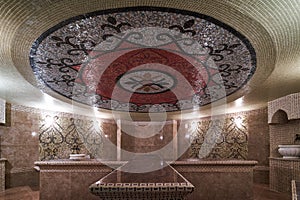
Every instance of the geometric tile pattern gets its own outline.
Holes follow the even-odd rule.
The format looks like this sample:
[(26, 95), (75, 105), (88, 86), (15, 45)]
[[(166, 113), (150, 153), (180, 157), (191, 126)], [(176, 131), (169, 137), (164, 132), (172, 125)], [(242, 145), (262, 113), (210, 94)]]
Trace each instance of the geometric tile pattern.
[(189, 185), (176, 184), (168, 184), (164, 183), (153, 185), (145, 183), (143, 186), (133, 185), (123, 185), (121, 184), (116, 186), (109, 184), (100, 184), (95, 187), (90, 188), (90, 190), (93, 194), (101, 197), (101, 199), (110, 200), (118, 200), (124, 199), (143, 200), (149, 199), (158, 200), (182, 200), (186, 199), (186, 196), (193, 191), (193, 186)]
[[(118, 169), (109, 174), (90, 186), (89, 188), (92, 193), (104, 199), (169, 199), (167, 200), (176, 199), (185, 199), (185, 196), (193, 192), (194, 190), (194, 186), (171, 167), (168, 165), (161, 169), (145, 173), (130, 173), (122, 171), (122, 166), (119, 171)], [(123, 167), (127, 165), (133, 166), (129, 163), (124, 165)], [(157, 160), (151, 160), (154, 162)]]
[(255, 52), (249, 41), (237, 31), (225, 24), (209, 16), (189, 11), (175, 9), (154, 7), (133, 7), (99, 11), (75, 17), (61, 22), (44, 33), (33, 43), (30, 54), (30, 63), (42, 90), (51, 90), (74, 101), (95, 107), (112, 110), (139, 112), (154, 112), (186, 110), (205, 105), (225, 97), (237, 91), (247, 83), (253, 75), (256, 69), (256, 57)]

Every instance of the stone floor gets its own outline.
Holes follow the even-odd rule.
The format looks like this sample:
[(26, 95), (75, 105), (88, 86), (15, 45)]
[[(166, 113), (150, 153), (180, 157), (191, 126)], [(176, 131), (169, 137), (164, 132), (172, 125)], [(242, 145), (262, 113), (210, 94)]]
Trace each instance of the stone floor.
[(0, 200), (39, 200), (39, 193), (38, 188), (31, 188), (28, 186), (21, 186), (23, 187), (18, 187), (6, 189), (5, 191), (0, 193)]
[[(39, 192), (37, 188), (31, 188), (27, 186), (22, 187), (12, 188), (6, 190), (5, 192), (0, 193), (0, 200), (39, 200)], [(254, 190), (254, 200), (290, 200), (291, 198), (290, 196), (286, 194), (282, 194), (270, 191), (268, 188), (268, 185), (256, 184), (255, 183)]]
[(287, 194), (279, 193), (272, 191), (269, 190), (269, 186), (268, 185), (260, 184), (255, 184), (254, 187), (254, 200), (291, 200), (291, 196)]

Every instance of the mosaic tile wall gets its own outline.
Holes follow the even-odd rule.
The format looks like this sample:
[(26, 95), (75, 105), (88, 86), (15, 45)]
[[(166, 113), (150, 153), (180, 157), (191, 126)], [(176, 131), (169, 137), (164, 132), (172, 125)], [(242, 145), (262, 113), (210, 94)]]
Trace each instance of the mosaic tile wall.
[[(8, 110), (9, 118), (6, 118), (10, 121), (9, 126), (0, 125), (1, 151), (1, 157), (7, 159), (6, 184), (7, 187), (14, 187), (24, 185), (30, 185), (34, 186), (38, 185), (38, 173), (33, 169), (35, 161), (44, 159), (45, 160), (55, 156), (53, 152), (55, 144), (64, 139), (64, 144), (57, 144), (58, 147), (65, 148), (71, 153), (73, 145), (66, 143), (71, 141), (81, 147), (80, 152), (84, 153), (90, 150), (80, 143), (83, 140), (75, 140), (74, 134), (87, 134), (86, 130), (91, 134), (94, 129), (94, 134), (99, 135), (100, 131), (92, 128), (91, 118), (62, 113), (51, 113), (38, 109), (15, 105), (11, 105), (11, 110)], [(252, 160), (257, 160), (260, 167), (268, 168), (269, 147), (269, 127), (267, 123), (267, 108), (263, 109), (227, 115), (228, 118), (242, 115), (246, 117), (247, 124), (246, 128), (247, 132), (247, 159)], [(111, 135), (106, 133), (116, 133), (116, 124), (112, 125), (109, 121), (104, 121), (101, 126), (104, 131), (104, 137), (110, 139), (112, 143), (116, 143), (116, 138)], [(112, 159), (116, 159), (116, 152), (109, 150), (104, 142), (102, 148), (107, 150), (98, 152), (100, 157), (103, 152)], [(56, 157), (61, 158), (67, 158), (67, 153), (61, 154), (62, 150), (57, 149)], [(46, 123), (48, 116), (52, 116), (55, 123), (50, 126)], [(73, 129), (76, 122), (84, 124), (80, 129)], [(190, 158), (190, 153), (188, 150), (180, 159)], [(171, 124), (165, 127), (163, 132), (171, 132)], [(269, 175), (264, 172), (261, 180), (267, 181)], [(60, 137), (47, 140), (46, 134), (52, 136), (56, 135)], [(164, 134), (164, 140), (169, 142), (167, 134)], [(43, 138), (44, 144), (39, 142), (39, 137)], [(130, 144), (130, 140), (124, 141), (124, 143)], [(178, 140), (178, 147), (182, 141)], [(155, 141), (161, 140), (157, 138)], [(82, 138), (88, 138), (86, 136)]]
[[(269, 127), (267, 121), (267, 108), (260, 109), (251, 111), (228, 114), (224, 116), (219, 116), (225, 120), (222, 124), (214, 123), (215, 125), (210, 128), (217, 133), (221, 133), (216, 138), (216, 144), (210, 153), (204, 158), (214, 159), (218, 158), (222, 159), (226, 158), (235, 159), (242, 159), (257, 160), (259, 166), (268, 166), (269, 148)], [(195, 127), (191, 130), (187, 130), (187, 135), (189, 131), (190, 136), (185, 137), (191, 142), (191, 148), (181, 156), (181, 160), (197, 157), (200, 148), (204, 141), (207, 131), (212, 123), (211, 118), (204, 118), (197, 121), (182, 121), (184, 127)], [(181, 142), (186, 142), (182, 140), (179, 141), (179, 147), (181, 146)], [(195, 124), (191, 126), (192, 123), (196, 123)]]
[(295, 135), (300, 133), (300, 119), (296, 120), (292, 120), (287, 122), (288, 123), (282, 124), (270, 125), (270, 156), (273, 157), (282, 157), (278, 152), (278, 145), (287, 144), (294, 144), (294, 141), (296, 137), (297, 136)]
[[(201, 148), (205, 148), (204, 144), (213, 146), (212, 151), (203, 158), (222, 159), (247, 159), (248, 151), (248, 141), (247, 118), (243, 115), (235, 117), (229, 117), (225, 118), (223, 122), (218, 120), (214, 122), (215, 121), (209, 120), (202, 120), (198, 122), (195, 126), (195, 132), (191, 136), (191, 147), (189, 151), (189, 156), (193, 158), (200, 157), (199, 153)], [(210, 128), (214, 133), (214, 137), (209, 138), (208, 133)]]
[(90, 119), (79, 119), (67, 117), (57, 115), (51, 116), (52, 115), (47, 115), (42, 118), (40, 127), (39, 132), (39, 156), (40, 160), (65, 159), (69, 158), (69, 154), (74, 154), (83, 153), (88, 155), (92, 158), (107, 159), (116, 159), (115, 155), (105, 147), (105, 140), (111, 139), (113, 143), (116, 143), (116, 123), (106, 123), (102, 121)]
[[(254, 182), (258, 183), (269, 184), (269, 170), (270, 142), (267, 107), (256, 110), (233, 113), (222, 116), (225, 120), (222, 128), (218, 127), (221, 133), (212, 152), (205, 157), (209, 159), (222, 159), (226, 158), (233, 159), (238, 159), (255, 160), (259, 162), (254, 169), (254, 174), (253, 178)], [(181, 147), (183, 142), (191, 141), (193, 146), (180, 157), (180, 160), (185, 160), (190, 158), (194, 158), (197, 156), (200, 147), (203, 142), (203, 136), (211, 121), (209, 118), (202, 118), (196, 124), (198, 125), (194, 132), (195, 134), (195, 138), (185, 136), (185, 139), (178, 140), (179, 151), (182, 151)], [(191, 121), (183, 121), (182, 127), (190, 127)], [(241, 117), (242, 120), (236, 120), (240, 124), (238, 128), (234, 123), (235, 119)]]
[(269, 123), (273, 123), (273, 120), (272, 122), (275, 113), (280, 110), (284, 111), (287, 115), (287, 118), (290, 120), (295, 119), (299, 119), (300, 117), (300, 93), (294, 93), (274, 100), (269, 102), (268, 103), (268, 121)]
[(278, 145), (287, 144), (299, 144), (295, 140), (300, 131), (300, 93), (294, 93), (274, 100), (268, 103), (268, 119), (270, 130), (270, 188), (275, 191), (282, 192), (291, 193), (291, 180), (299, 180), (300, 163), (298, 159), (289, 160), (287, 159), (282, 159), (282, 157), (278, 151)]

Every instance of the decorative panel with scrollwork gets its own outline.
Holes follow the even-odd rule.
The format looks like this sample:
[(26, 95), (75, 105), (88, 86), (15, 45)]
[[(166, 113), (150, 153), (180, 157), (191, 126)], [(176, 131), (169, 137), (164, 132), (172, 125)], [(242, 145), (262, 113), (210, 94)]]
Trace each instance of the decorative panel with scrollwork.
[(191, 134), (191, 146), (189, 150), (189, 157), (194, 158), (201, 157), (201, 152), (203, 152), (203, 148), (210, 146), (209, 152), (202, 158), (221, 159), (247, 159), (248, 151), (248, 138), (247, 121), (244, 116), (239, 116), (235, 117), (228, 117), (222, 120), (222, 123), (218, 120), (202, 120), (196, 123), (195, 130)]
[(89, 155), (96, 158), (101, 158), (103, 151), (103, 140), (104, 135), (100, 121), (90, 120), (78, 119), (55, 116), (46, 115), (41, 123), (39, 136), (40, 148), (40, 160), (44, 160), (59, 159), (68, 158), (70, 154), (76, 154), (81, 153)]

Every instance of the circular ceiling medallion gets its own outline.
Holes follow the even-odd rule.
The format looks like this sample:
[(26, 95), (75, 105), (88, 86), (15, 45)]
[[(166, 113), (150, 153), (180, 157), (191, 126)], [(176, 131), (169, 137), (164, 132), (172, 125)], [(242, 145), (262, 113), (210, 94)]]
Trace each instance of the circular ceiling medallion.
[(140, 70), (136, 70), (127, 72), (125, 74), (121, 75), (118, 81), (119, 85), (124, 89), (129, 91), (129, 92), (141, 94), (154, 94), (164, 92), (169, 90), (175, 86), (176, 82), (175, 78), (165, 72), (160, 71), (151, 69), (144, 69)]
[(177, 111), (197, 108), (223, 98), (237, 91), (247, 83), (254, 74), (256, 67), (256, 59), (255, 52), (248, 40), (242, 35), (230, 27), (208, 16), (192, 12), (168, 8), (146, 7), (131, 7), (93, 12), (66, 20), (48, 30), (37, 39), (31, 48), (30, 59), (32, 68), (38, 80), (52, 90), (74, 101), (95, 107), (118, 111), (151, 112)]

